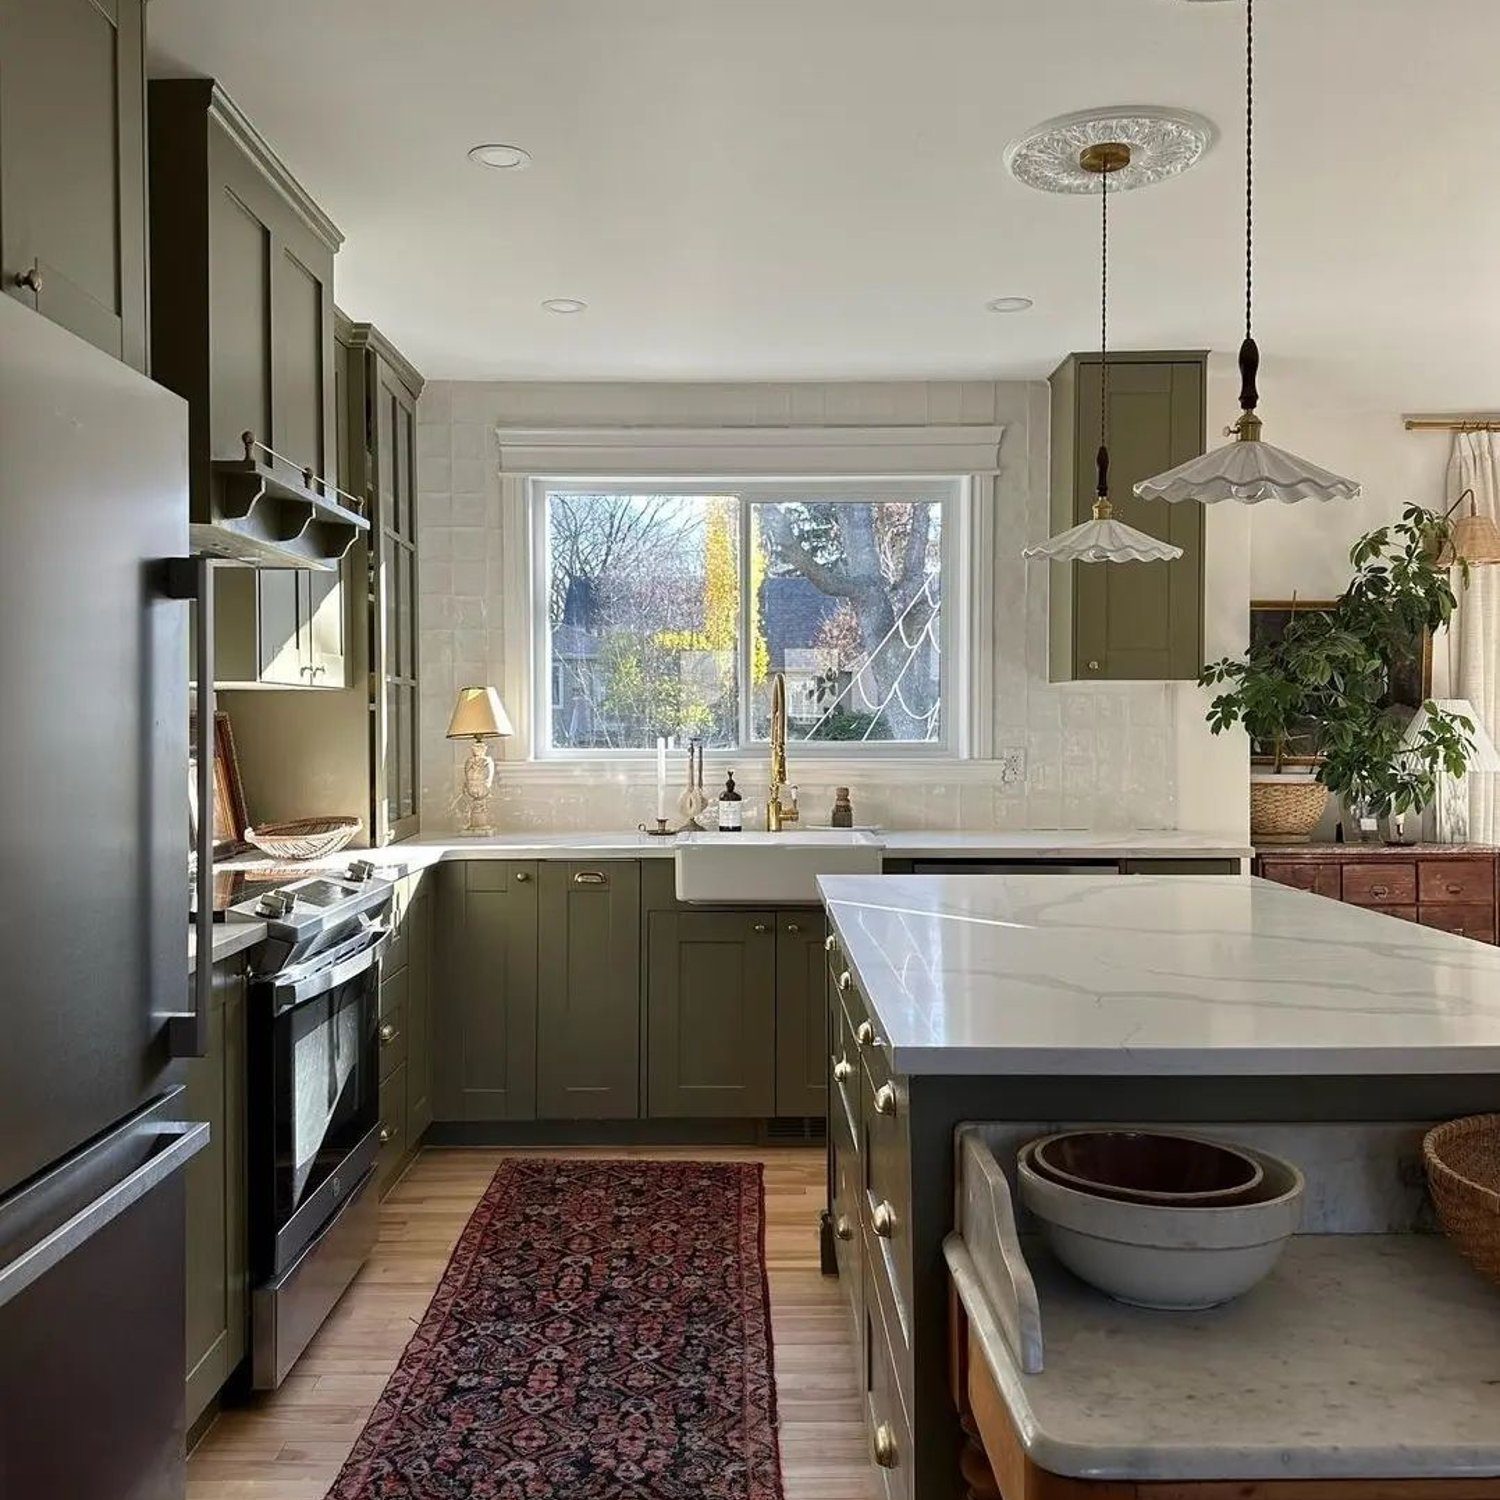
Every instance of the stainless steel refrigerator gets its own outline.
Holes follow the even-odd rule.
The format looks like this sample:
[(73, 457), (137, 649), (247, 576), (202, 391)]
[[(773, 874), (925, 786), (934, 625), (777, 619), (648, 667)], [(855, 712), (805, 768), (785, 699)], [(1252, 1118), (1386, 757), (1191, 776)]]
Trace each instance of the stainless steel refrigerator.
[(0, 1496), (7, 1500), (173, 1500), (183, 1494), (185, 1162), (207, 1142), (208, 1126), (184, 1120), (170, 1070), (172, 1041), (195, 1035), (187, 969), (188, 722), (187, 609), (178, 595), (188, 546), (187, 406), (180, 398), (6, 297), (0, 295)]

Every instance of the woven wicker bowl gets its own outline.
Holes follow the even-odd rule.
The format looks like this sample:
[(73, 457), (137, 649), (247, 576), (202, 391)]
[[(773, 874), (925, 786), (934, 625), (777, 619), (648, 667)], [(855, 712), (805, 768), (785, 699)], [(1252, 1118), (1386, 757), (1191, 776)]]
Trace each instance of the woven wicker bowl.
[(1424, 1137), (1423, 1153), (1429, 1187), (1444, 1231), (1465, 1257), (1485, 1276), (1500, 1285), (1500, 1113), (1466, 1117), (1435, 1127)]
[(1320, 821), (1328, 801), (1328, 788), (1309, 778), (1296, 777), (1284, 779), (1251, 779), (1250, 791), (1251, 834), (1254, 842), (1273, 843), (1294, 843), (1307, 842)]
[(248, 842), (275, 858), (293, 860), (310, 860), (329, 857), (344, 848), (361, 828), (359, 818), (323, 817), (302, 819), (265, 825), (258, 829), (246, 827), (245, 837)]

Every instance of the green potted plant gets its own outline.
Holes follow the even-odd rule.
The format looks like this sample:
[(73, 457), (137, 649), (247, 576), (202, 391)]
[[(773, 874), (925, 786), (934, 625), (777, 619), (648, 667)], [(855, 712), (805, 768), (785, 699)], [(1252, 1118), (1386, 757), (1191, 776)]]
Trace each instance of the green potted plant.
[[(1409, 743), (1406, 716), (1389, 702), (1391, 665), (1414, 640), (1447, 624), (1457, 604), (1449, 574), (1437, 561), (1451, 538), (1451, 524), (1435, 512), (1411, 505), (1398, 522), (1365, 534), (1350, 551), (1354, 577), (1333, 607), (1296, 612), (1280, 640), (1255, 643), (1242, 659), (1226, 658), (1203, 667), (1200, 685), (1226, 688), (1211, 701), (1206, 719), (1215, 735), (1239, 723), (1271, 763), (1271, 771), (1251, 776), (1251, 833), (1258, 842), (1305, 841), (1317, 825), (1333, 791), (1370, 818), (1421, 810), (1433, 797), (1438, 774), (1462, 775), (1472, 748), (1472, 723), (1427, 704), (1427, 722)], [(1310, 773), (1287, 775), (1289, 755), (1312, 765)]]

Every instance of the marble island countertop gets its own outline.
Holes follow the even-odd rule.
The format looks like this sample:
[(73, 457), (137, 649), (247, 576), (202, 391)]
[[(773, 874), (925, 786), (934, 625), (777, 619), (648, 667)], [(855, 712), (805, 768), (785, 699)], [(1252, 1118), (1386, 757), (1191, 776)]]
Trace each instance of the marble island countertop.
[(1082, 1284), (1038, 1246), (1028, 1246), (1047, 1343), (1046, 1366), (1038, 1375), (1021, 1374), (1002, 1339), (983, 1339), (984, 1354), (1029, 1456), (1041, 1469), (1078, 1477), (1142, 1481), (1458, 1477), (1500, 1474), (1500, 1292), (1476, 1275), (1441, 1236), (1407, 1233), (1298, 1235), (1271, 1276), (1239, 1301), (1206, 1312), (1165, 1314), (1123, 1306)]
[(1058, 1076), (1232, 1076), (1472, 1074), (1500, 1072), (1500, 949), (1245, 876), (829, 876), (818, 881), (848, 962), (899, 1073)]

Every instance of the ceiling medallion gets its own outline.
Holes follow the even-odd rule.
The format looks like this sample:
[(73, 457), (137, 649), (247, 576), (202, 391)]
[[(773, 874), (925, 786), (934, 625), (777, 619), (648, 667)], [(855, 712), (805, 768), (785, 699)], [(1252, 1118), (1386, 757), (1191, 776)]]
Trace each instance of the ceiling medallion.
[(1077, 112), (1046, 121), (1007, 147), (1004, 160), (1009, 171), (1024, 184), (1043, 191), (1076, 194), (1097, 193), (1097, 174), (1081, 165), (1081, 158), (1092, 148), (1118, 143), (1130, 147), (1130, 163), (1114, 174), (1111, 191), (1124, 191), (1153, 184), (1180, 174), (1196, 164), (1217, 138), (1216, 128), (1206, 117), (1185, 111), (1149, 106), (1122, 106)]

